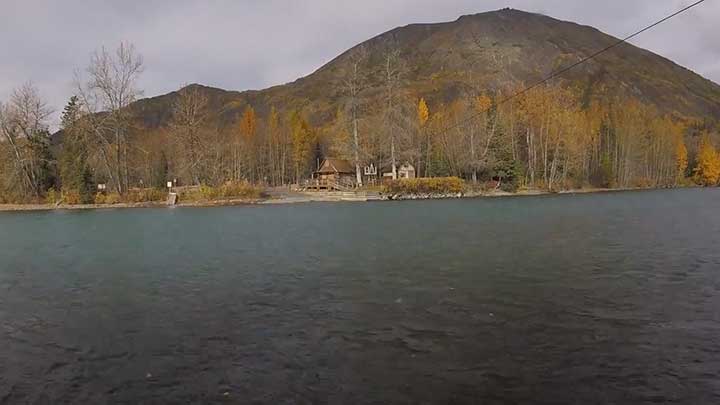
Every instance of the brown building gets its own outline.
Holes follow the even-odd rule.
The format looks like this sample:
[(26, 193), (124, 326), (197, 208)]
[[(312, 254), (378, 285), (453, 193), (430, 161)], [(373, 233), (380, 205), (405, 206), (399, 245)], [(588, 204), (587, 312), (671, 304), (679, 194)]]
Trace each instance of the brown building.
[(311, 183), (311, 188), (324, 189), (341, 189), (354, 187), (356, 184), (356, 175), (355, 168), (348, 160), (329, 158), (324, 160), (317, 171), (313, 173), (313, 180)]

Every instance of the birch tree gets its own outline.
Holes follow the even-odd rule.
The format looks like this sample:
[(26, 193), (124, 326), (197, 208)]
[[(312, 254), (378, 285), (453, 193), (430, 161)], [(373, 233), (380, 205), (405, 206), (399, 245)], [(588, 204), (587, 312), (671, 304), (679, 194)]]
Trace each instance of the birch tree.
[(40, 198), (43, 193), (51, 184), (51, 178), (50, 167), (52, 160), (49, 149), (50, 137), (47, 121), (52, 111), (40, 96), (36, 87), (29, 82), (13, 91), (9, 102), (4, 105), (0, 103), (0, 136), (9, 146), (14, 164), (13, 174), (16, 178), (23, 195), (31, 195), (36, 198)]
[(385, 52), (383, 56), (383, 67), (382, 74), (384, 97), (383, 125), (385, 128), (385, 140), (389, 143), (390, 149), (390, 161), (392, 177), (393, 180), (397, 179), (397, 157), (396, 150), (398, 142), (398, 132), (402, 130), (399, 126), (402, 120), (402, 114), (399, 96), (402, 77), (405, 69), (403, 61), (401, 57), (399, 48), (394, 41), (389, 41), (386, 45)]
[(142, 92), (138, 87), (138, 80), (143, 70), (143, 59), (132, 44), (121, 42), (115, 51), (111, 52), (104, 47), (94, 53), (86, 70), (87, 79), (78, 71), (75, 76), (75, 84), (83, 106), (86, 110), (91, 137), (96, 150), (99, 154), (107, 175), (118, 193), (124, 194), (129, 188), (129, 176), (128, 159), (129, 149), (128, 138), (133, 116), (128, 106), (142, 96)]
[(354, 50), (350, 56), (349, 71), (344, 82), (344, 86), (347, 94), (350, 113), (350, 122), (352, 129), (352, 146), (356, 171), (356, 181), (359, 186), (362, 186), (362, 181), (360, 145), (359, 133), (360, 95), (365, 85), (365, 74), (364, 70), (368, 55), (367, 49), (362, 45)]
[(246, 170), (245, 176), (247, 180), (253, 182), (258, 179), (258, 167), (257, 162), (258, 158), (257, 125), (257, 119), (254, 108), (249, 104), (244, 111), (240, 121), (239, 128), (240, 136), (244, 151), (244, 158)]
[(187, 86), (180, 90), (177, 98), (172, 107), (173, 115), (170, 126), (175, 139), (179, 146), (180, 159), (182, 169), (191, 180), (193, 184), (200, 184), (207, 180), (207, 164), (205, 147), (202, 134), (208, 115), (208, 98), (195, 86)]
[[(427, 151), (427, 157), (422, 168), (422, 174), (426, 177), (428, 176), (428, 172), (427, 168), (429, 159), (429, 149), (430, 147), (429, 136), (425, 137), (426, 125), (430, 117), (430, 112), (427, 104), (424, 98), (420, 98), (417, 107), (417, 133), (418, 142), (417, 140), (418, 148), (418, 163), (422, 158), (422, 144), (426, 142), (425, 148)], [(418, 164), (418, 170), (421, 170), (420, 164)]]

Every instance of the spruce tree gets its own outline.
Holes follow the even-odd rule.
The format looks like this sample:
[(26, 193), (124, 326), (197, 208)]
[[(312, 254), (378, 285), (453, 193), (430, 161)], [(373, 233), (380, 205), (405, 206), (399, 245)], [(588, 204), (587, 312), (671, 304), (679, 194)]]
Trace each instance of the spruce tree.
[(167, 181), (169, 180), (169, 164), (167, 156), (165, 152), (161, 151), (160, 155), (157, 161), (156, 161), (153, 179), (152, 186), (159, 190), (165, 189)]
[(87, 163), (87, 146), (84, 139), (84, 135), (80, 119), (80, 106), (77, 96), (72, 96), (64, 109), (61, 120), (61, 127), (63, 136), (62, 149), (59, 161), (61, 186), (64, 193), (69, 194), (78, 194), (80, 203), (91, 203), (93, 199), (92, 192), (92, 177), (90, 169)]

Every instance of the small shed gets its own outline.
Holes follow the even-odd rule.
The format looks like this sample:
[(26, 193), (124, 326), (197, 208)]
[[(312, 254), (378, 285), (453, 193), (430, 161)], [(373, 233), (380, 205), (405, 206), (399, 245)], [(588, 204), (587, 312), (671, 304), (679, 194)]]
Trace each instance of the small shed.
[(317, 171), (313, 175), (313, 177), (316, 181), (319, 188), (337, 188), (336, 185), (349, 186), (354, 186), (356, 182), (356, 174), (355, 167), (348, 161), (343, 159), (327, 158), (322, 163)]
[(408, 163), (405, 163), (399, 168), (398, 173), (398, 177), (401, 179), (412, 179), (416, 178), (416, 172), (415, 167)]

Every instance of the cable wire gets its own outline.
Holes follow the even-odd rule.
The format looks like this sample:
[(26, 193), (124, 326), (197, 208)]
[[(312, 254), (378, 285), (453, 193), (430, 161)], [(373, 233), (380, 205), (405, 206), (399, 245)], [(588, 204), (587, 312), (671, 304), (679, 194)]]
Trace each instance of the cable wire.
[[(501, 105), (528, 92), (533, 89), (544, 84), (578, 66), (589, 61), (606, 52), (655, 27), (695, 7), (707, 0), (700, 0), (691, 4), (632, 34), (624, 38), (619, 40), (608, 46), (568, 66), (554, 72), (545, 78), (497, 102), (495, 106)], [(455, 124), (430, 134), (437, 135), (458, 127), (476, 118), (490, 109), (485, 107), (485, 109)]]

